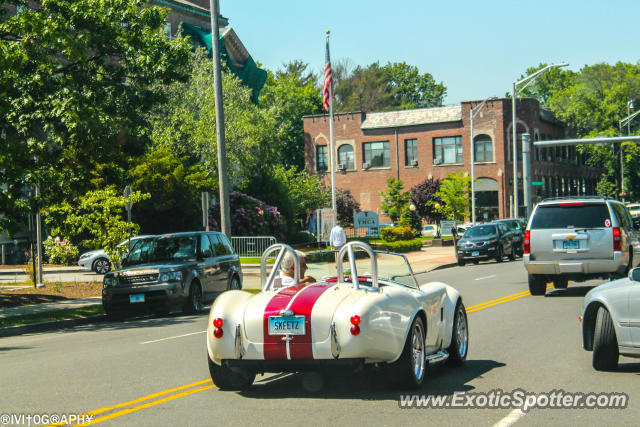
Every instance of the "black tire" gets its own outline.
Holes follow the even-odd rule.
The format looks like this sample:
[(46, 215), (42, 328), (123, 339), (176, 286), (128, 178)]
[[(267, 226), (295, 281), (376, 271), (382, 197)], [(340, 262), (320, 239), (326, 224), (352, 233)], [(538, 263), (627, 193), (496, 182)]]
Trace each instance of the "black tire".
[(618, 349), (618, 345), (613, 322), (609, 312), (604, 307), (600, 307), (597, 313), (593, 345), (593, 355), (592, 364), (595, 369), (604, 371), (615, 370), (618, 365), (619, 354)]
[(459, 258), (457, 262), (459, 266), (465, 266), (466, 263), (464, 259)]
[(207, 354), (209, 372), (214, 384), (221, 390), (243, 390), (249, 388), (255, 380), (256, 373), (257, 372), (242, 368), (230, 368), (218, 365), (213, 362)]
[(427, 364), (425, 346), (425, 329), (424, 324), (420, 316), (416, 315), (412, 323), (400, 358), (389, 366), (393, 382), (400, 386), (415, 389), (419, 388), (422, 384), (426, 375)]
[(566, 278), (560, 277), (556, 277), (553, 282), (555, 290), (556, 289), (566, 289), (568, 286), (568, 279)]
[(202, 290), (198, 282), (192, 282), (190, 287), (189, 296), (187, 301), (184, 307), (183, 311), (188, 314), (194, 314), (199, 313), (202, 309)]
[(105, 274), (111, 270), (111, 265), (108, 259), (103, 257), (101, 257), (97, 259), (93, 262), (92, 269), (96, 274), (101, 274), (101, 275)]
[(454, 317), (452, 333), (451, 344), (447, 349), (449, 356), (447, 363), (454, 365), (462, 365), (466, 359), (468, 354), (469, 334), (466, 310), (461, 300), (458, 300)]
[(242, 286), (239, 279), (237, 275), (234, 274), (231, 278), (230, 282), (229, 280), (228, 290), (241, 290), (242, 288)]
[(495, 258), (497, 260), (495, 261), (499, 263), (503, 262), (504, 254), (503, 248), (502, 246), (498, 246)]
[(633, 268), (633, 248), (629, 248), (629, 261), (627, 266), (624, 271), (622, 276), (623, 278), (628, 277), (630, 272)]
[(476, 266), (477, 265), (479, 264), (479, 260), (478, 259), (474, 259), (473, 262)]
[(529, 290), (532, 295), (545, 295), (546, 291), (546, 281), (541, 277), (537, 275), (528, 275), (528, 280)]
[(516, 250), (514, 246), (512, 244), (511, 249), (511, 251), (509, 255), (509, 259), (510, 261), (514, 261), (516, 258)]
[(104, 304), (103, 302), (103, 309), (107, 317), (110, 321), (114, 321), (121, 320), (125, 318), (125, 311), (121, 309), (119, 310), (115, 308), (110, 304)]

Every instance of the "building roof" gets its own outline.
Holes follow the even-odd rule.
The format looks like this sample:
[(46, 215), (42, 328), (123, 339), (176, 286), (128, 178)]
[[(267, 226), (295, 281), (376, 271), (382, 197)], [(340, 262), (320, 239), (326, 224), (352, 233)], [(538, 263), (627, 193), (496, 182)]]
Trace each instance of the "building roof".
[(428, 108), (372, 113), (368, 113), (364, 121), (361, 126), (361, 129), (367, 129), (390, 128), (447, 122), (453, 122), (462, 120), (462, 109), (461, 105), (456, 105), (452, 106)]

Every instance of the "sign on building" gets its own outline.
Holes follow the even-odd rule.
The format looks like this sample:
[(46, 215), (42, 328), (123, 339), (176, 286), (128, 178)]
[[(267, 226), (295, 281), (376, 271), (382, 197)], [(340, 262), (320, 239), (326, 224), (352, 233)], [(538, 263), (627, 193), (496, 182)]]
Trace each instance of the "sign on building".
[(354, 213), (354, 229), (363, 228), (368, 228), (366, 229), (374, 228), (378, 228), (379, 221), (377, 213), (370, 211), (362, 211), (360, 212)]
[(444, 220), (443, 219), (440, 223), (441, 235), (444, 236), (452, 236), (452, 234), (451, 230), (456, 228), (456, 221)]
[(329, 208), (318, 209), (317, 217), (320, 219), (317, 223), (318, 230), (317, 234), (318, 238), (318, 241), (329, 241), (331, 229), (335, 226), (336, 222), (336, 218), (333, 210)]

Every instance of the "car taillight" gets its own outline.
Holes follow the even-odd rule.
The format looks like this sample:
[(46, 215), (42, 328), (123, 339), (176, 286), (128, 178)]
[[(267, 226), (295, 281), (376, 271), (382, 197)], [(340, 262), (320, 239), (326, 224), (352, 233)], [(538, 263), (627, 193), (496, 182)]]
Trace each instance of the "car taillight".
[(620, 228), (616, 227), (614, 227), (613, 229), (612, 227), (613, 237), (613, 250), (616, 251), (620, 251), (622, 250), (622, 246), (621, 233)]
[(524, 243), (523, 241), (524, 253), (526, 254), (530, 254), (530, 230), (526, 230), (524, 236)]
[(213, 326), (217, 328), (221, 328), (223, 324), (223, 319), (219, 318), (215, 318), (213, 321)]
[(359, 335), (360, 331), (360, 327), (357, 325), (355, 325), (350, 328), (350, 330), (351, 334), (355, 336)]
[(221, 338), (223, 335), (223, 331), (221, 328), (223, 325), (223, 319), (219, 318), (215, 318), (212, 323), (215, 328), (213, 332), (214, 336), (217, 338)]
[(223, 330), (219, 328), (215, 328), (213, 333), (216, 338), (221, 338), (223, 335)]
[(358, 315), (355, 315), (350, 318), (350, 322), (355, 326), (359, 325), (361, 319), (360, 318)]

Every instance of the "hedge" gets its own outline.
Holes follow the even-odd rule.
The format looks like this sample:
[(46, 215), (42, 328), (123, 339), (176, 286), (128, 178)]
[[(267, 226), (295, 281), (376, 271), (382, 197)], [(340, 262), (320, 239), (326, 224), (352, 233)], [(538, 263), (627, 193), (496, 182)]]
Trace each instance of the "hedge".
[(381, 239), (386, 242), (407, 241), (415, 238), (415, 233), (408, 227), (382, 227), (381, 230)]
[(419, 251), (422, 247), (422, 239), (418, 238), (418, 239), (395, 241), (390, 242), (382, 240), (374, 242), (376, 249), (385, 249), (394, 252), (402, 253), (406, 252)]

